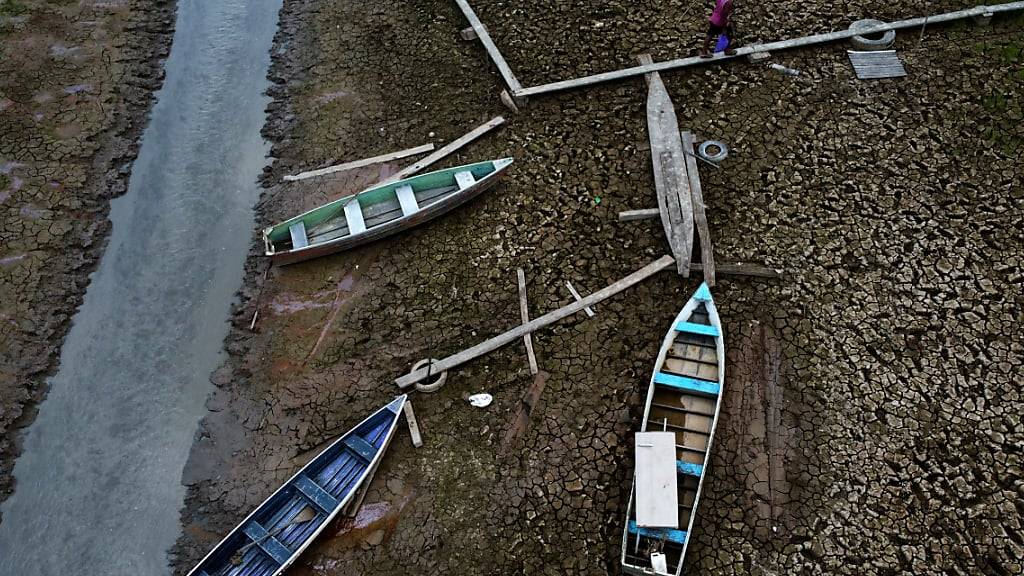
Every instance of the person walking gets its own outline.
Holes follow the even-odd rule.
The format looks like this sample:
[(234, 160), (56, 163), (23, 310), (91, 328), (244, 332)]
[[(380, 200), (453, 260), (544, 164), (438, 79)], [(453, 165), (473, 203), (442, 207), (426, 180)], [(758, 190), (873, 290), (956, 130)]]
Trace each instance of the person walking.
[(725, 52), (726, 56), (735, 54), (735, 50), (732, 46), (734, 33), (734, 28), (731, 22), (731, 16), (733, 9), (733, 0), (716, 0), (715, 7), (709, 19), (709, 24), (704, 43), (700, 55), (703, 58), (710, 58), (712, 55), (709, 49), (712, 43), (717, 41), (718, 37), (724, 33), (729, 40), (729, 45)]

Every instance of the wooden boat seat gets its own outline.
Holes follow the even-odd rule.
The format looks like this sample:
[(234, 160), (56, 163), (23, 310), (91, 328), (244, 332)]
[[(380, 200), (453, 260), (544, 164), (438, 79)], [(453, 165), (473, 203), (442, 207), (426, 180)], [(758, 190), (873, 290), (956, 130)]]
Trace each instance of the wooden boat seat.
[(716, 337), (720, 335), (719, 330), (713, 326), (688, 322), (679, 322), (674, 328), (678, 331), (707, 336)]
[(372, 461), (377, 451), (375, 447), (363, 438), (354, 434), (345, 438), (344, 443), (349, 450), (361, 458), (367, 463)]
[(702, 465), (695, 464), (683, 461), (677, 461), (677, 468), (679, 473), (692, 476), (701, 477), (703, 468)]
[(256, 542), (258, 547), (274, 560), (279, 565), (283, 565), (291, 557), (292, 553), (288, 548), (275, 537), (270, 535), (264, 527), (255, 521), (251, 521), (243, 527), (243, 532), (251, 539)]
[(339, 504), (338, 500), (328, 493), (319, 485), (307, 476), (300, 474), (295, 478), (294, 483), (295, 487), (312, 503), (322, 511), (327, 514), (331, 513), (336, 509)]
[(409, 185), (403, 185), (398, 187), (394, 190), (399, 201), (403, 216), (409, 216), (419, 211), (419, 207), (414, 194), (413, 188)]
[(353, 198), (345, 204), (344, 209), (346, 219), (350, 235), (355, 235), (366, 231), (366, 227), (361, 207), (357, 198)]
[(720, 387), (718, 383), (681, 376), (671, 374), (663, 372), (658, 372), (655, 376), (654, 383), (674, 388), (687, 392), (713, 396), (717, 396), (720, 392)]
[(455, 179), (460, 191), (463, 190), (471, 186), (476, 183), (476, 179), (470, 171), (463, 171), (455, 173)]
[(298, 249), (303, 248), (309, 245), (304, 221), (299, 221), (289, 227), (292, 243), (292, 249)]
[(638, 527), (635, 520), (630, 520), (628, 526), (628, 530), (631, 534), (638, 535), (653, 539), (670, 541), (680, 545), (684, 545), (687, 538), (687, 532), (683, 530), (666, 528), (660, 528)]

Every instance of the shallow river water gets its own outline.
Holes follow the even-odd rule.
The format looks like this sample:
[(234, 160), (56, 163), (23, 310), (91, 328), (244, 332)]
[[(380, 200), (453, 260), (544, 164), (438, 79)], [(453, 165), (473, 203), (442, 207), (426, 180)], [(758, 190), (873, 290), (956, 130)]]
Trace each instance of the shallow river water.
[(0, 574), (26, 576), (64, 574), (169, 574), (166, 553), (179, 534), (179, 512), (185, 492), (180, 476), (210, 387), (208, 377), (219, 362), (230, 304), (238, 287), (253, 225), (252, 207), (258, 195), (257, 181), (269, 148), (259, 134), (264, 121), (266, 73), (281, 0), (179, 0), (176, 30), (164, 84), (144, 135), (127, 194), (112, 203), (113, 233), (62, 350), (60, 366), (38, 416), (25, 435), (23, 454), (15, 465), (16, 491), (3, 505), (0, 529)]

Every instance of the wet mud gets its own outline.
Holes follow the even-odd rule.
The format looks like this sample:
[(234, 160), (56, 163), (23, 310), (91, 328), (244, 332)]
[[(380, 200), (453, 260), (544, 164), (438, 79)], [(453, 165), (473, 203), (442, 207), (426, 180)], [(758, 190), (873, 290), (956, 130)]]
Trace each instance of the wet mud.
[(161, 60), (167, 56), (173, 31), (175, 2), (158, 0), (119, 0), (111, 2), (45, 2), (33, 0), (0, 0), (0, 501), (13, 491), (11, 471), (19, 451), (22, 432), (35, 418), (36, 407), (46, 394), (48, 377), (55, 370), (62, 341), (82, 297), (111, 227), (106, 217), (111, 199), (124, 193), (152, 99), (163, 78)]
[[(785, 270), (784, 281), (722, 277), (714, 291), (727, 339), (726, 399), (687, 565), (696, 574), (1013, 574), (1021, 572), (1020, 375), (1024, 356), (1019, 340), (1022, 270), (1021, 49), (1024, 21), (1004, 18), (985, 28), (966, 23), (898, 36), (907, 79), (858, 82), (841, 45), (777, 54), (771, 60), (803, 71), (796, 79), (744, 62), (663, 75), (683, 127), (731, 146), (722, 170), (700, 169), (718, 261), (754, 261)], [(504, 184), (444, 218), (368, 247), (284, 268), (269, 267), (254, 244), (222, 369), (183, 478), (190, 487), (174, 566), (182, 574), (321, 446), (399, 392), (392, 380), (422, 358), (452, 354), (520, 323), (515, 268), (525, 268), (532, 316), (572, 302), (565, 280), (584, 293), (600, 289), (668, 251), (658, 221), (616, 222), (618, 211), (655, 206), (640, 79), (534, 100), (516, 116), (499, 104), (500, 79), (478, 44), (460, 40), (463, 18), (451, 1), (397, 5), (287, 0), (274, 54), (272, 117), (264, 133), (275, 142), (259, 216), (262, 226), (372, 183), (398, 164), (283, 185), (282, 175), (430, 142), (444, 144), (498, 113), (511, 122), (445, 161), (445, 166), (508, 155), (517, 158)], [(414, 450), (405, 431), (395, 439), (368, 492), (364, 511), (394, 511), (387, 523), (321, 539), (297, 564), (299, 574), (616, 574), (631, 469), (631, 433), (638, 428), (648, 379), (665, 329), (699, 282), (664, 272), (599, 305), (589, 321), (582, 313), (533, 334), (539, 365), (549, 376), (512, 448), (502, 448), (533, 382), (522, 345), (511, 345), (451, 372), (442, 391), (413, 397), (425, 444)], [(545, 9), (479, 2), (478, 10), (514, 66), (540, 79), (587, 73), (600, 57), (581, 43), (559, 42), (574, 20), (601, 10), (579, 1)], [(645, 22), (668, 18), (653, 7), (617, 8), (606, 51), (626, 65), (640, 52), (695, 50), (694, 33), (650, 34)], [(742, 17), (756, 37), (796, 36), (891, 10), (837, 14), (813, 6), (793, 11), (818, 17), (784, 25), (754, 5)], [(480, 391), (494, 395), (492, 406), (473, 409), (464, 398)]]

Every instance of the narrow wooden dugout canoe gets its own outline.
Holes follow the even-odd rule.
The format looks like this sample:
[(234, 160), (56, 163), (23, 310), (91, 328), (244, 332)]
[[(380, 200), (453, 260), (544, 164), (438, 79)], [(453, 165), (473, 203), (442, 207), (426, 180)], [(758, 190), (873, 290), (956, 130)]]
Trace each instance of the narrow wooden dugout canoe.
[(496, 184), (513, 159), (505, 158), (446, 169), (376, 186), (353, 195), (341, 198), (264, 230), (266, 253), (275, 263), (284, 265), (349, 249), (413, 227), (436, 217), (470, 200)]
[(195, 567), (189, 572), (189, 576), (276, 576), (285, 571), (330, 523), (357, 493), (361, 485), (382, 457), (393, 436), (407, 396), (401, 395), (366, 419), (334, 442), (301, 469), (248, 516)]
[[(636, 520), (635, 493), (631, 493), (622, 545), (622, 564), (624, 573), (641, 575), (660, 574), (680, 575), (693, 527), (719, 413), (724, 385), (724, 336), (709, 288), (703, 283), (678, 314), (662, 345), (649, 386), (641, 432), (667, 431), (674, 433), (678, 499), (678, 529), (639, 526)], [(655, 571), (649, 555), (653, 552), (664, 553), (667, 563), (667, 572)]]

